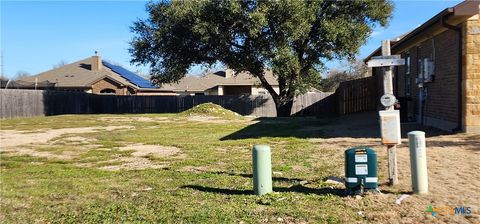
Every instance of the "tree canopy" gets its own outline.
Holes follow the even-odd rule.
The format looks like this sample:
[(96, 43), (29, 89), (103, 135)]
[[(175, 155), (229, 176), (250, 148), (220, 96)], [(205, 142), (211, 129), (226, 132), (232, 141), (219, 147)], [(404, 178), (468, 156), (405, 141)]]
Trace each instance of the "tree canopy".
[(19, 71), (18, 71), (13, 79), (14, 80), (20, 80), (29, 76), (30, 76), (32, 75), (28, 72), (21, 70)]
[[(339, 58), (353, 58), (360, 46), (364, 44), (376, 25), (387, 26), (394, 5), (388, 0), (327, 1), (278, 1), (238, 0), (177, 1), (173, 0), (147, 4), (148, 19), (135, 21), (131, 28), (135, 35), (131, 43), (130, 52), (133, 56), (132, 63), (150, 66), (153, 82), (157, 84), (174, 82), (180, 80), (191, 66), (197, 64), (212, 65), (219, 62), (238, 72), (245, 71), (258, 78), (272, 96), (277, 107), (277, 116), (289, 116), (294, 96), (307, 90), (321, 80), (320, 73), (324, 67), (324, 61)], [(275, 91), (265, 78), (263, 73), (267, 69), (271, 69), (278, 80), (280, 92)]]
[(337, 89), (341, 82), (362, 78), (366, 77), (371, 76), (370, 70), (364, 62), (359, 60), (348, 60), (350, 61), (345, 61), (339, 65), (342, 68), (332, 69), (328, 72), (325, 78), (322, 79), (318, 86), (314, 87), (322, 91), (329, 92), (333, 92)]

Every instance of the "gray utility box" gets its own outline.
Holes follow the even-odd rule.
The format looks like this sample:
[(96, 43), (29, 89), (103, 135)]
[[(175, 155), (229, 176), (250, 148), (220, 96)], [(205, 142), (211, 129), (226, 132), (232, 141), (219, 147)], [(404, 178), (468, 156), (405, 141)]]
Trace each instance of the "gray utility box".
[(387, 145), (396, 145), (401, 144), (401, 137), (400, 116), (400, 112), (397, 110), (381, 110), (383, 111), (379, 111), (380, 121), (381, 134), (382, 140), (382, 144)]

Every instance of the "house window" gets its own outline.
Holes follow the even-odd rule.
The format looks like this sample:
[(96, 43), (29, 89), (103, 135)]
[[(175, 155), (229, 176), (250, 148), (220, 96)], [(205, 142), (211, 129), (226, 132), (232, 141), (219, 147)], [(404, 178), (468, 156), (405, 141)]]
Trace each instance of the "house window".
[(116, 93), (116, 91), (112, 89), (108, 88), (104, 88), (106, 89), (102, 89), (100, 92), (100, 94), (113, 95), (117, 94)]
[(264, 91), (258, 91), (258, 95), (265, 95), (267, 93)]
[(406, 96), (410, 96), (411, 94), (411, 75), (410, 77), (411, 71), (411, 59), (410, 54), (408, 51), (405, 55), (405, 94)]

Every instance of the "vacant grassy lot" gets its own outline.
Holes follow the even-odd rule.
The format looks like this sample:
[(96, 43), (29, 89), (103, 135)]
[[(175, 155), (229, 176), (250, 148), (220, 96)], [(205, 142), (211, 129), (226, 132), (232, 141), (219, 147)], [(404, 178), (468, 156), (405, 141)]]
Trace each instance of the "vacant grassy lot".
[[(480, 199), (478, 193), (480, 176), (478, 171), (480, 136), (464, 135), (443, 136), (438, 133), (428, 139), (431, 194), (423, 196), (411, 196), (397, 206), (394, 199), (410, 191), (408, 151), (405, 145), (399, 148), (400, 186), (390, 187), (382, 183), (386, 180), (386, 156), (384, 147), (379, 145), (376, 129), (369, 116), (332, 119), (299, 118), (254, 120), (248, 119), (234, 119), (224, 120), (205, 117), (192, 117), (176, 115), (67, 115), (5, 120), (1, 120), (1, 204), (0, 221), (7, 223), (30, 223), (34, 222), (71, 223), (83, 222), (92, 223), (104, 222), (229, 223), (273, 222), (306, 223), (382, 222), (386, 223), (438, 221), (479, 222), (478, 208)], [(328, 176), (343, 177), (343, 150), (356, 145), (370, 145), (379, 153), (379, 169), (382, 194), (356, 198), (343, 196), (344, 186), (326, 182)], [(261, 197), (252, 195), (251, 161), (251, 149), (254, 144), (269, 144), (272, 148), (274, 194)], [(429, 204), (436, 206), (471, 206), (477, 208), (471, 216), (440, 215), (435, 218), (424, 211)]]

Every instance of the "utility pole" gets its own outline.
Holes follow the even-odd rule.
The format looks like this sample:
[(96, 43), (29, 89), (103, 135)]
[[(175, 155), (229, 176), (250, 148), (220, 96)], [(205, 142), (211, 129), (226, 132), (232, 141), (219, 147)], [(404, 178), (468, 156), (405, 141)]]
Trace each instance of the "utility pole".
[(368, 67), (381, 67), (383, 70), (383, 80), (384, 94), (380, 100), (381, 103), (386, 109), (379, 111), (381, 123), (382, 144), (387, 145), (388, 157), (388, 166), (389, 182), (392, 186), (398, 184), (398, 175), (396, 151), (396, 145), (401, 143), (400, 115), (398, 110), (394, 110), (394, 105), (396, 102), (396, 98), (393, 94), (393, 83), (392, 70), (393, 66), (404, 65), (405, 61), (398, 55), (391, 55), (390, 41), (385, 39), (382, 43), (382, 56), (373, 57), (368, 63)]
[[(394, 144), (392, 145), (387, 145), (388, 157), (389, 183), (393, 185), (398, 184), (398, 171), (397, 166), (396, 145)], [(393, 87), (392, 66), (383, 67), (383, 74), (384, 94), (393, 94)], [(390, 40), (383, 40), (382, 43), (382, 56), (391, 56)], [(394, 106), (393, 105), (386, 107), (386, 111), (394, 111)]]

